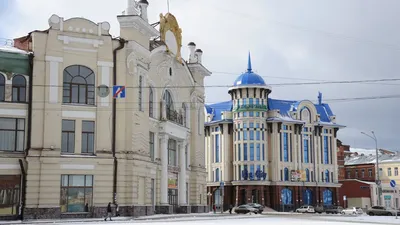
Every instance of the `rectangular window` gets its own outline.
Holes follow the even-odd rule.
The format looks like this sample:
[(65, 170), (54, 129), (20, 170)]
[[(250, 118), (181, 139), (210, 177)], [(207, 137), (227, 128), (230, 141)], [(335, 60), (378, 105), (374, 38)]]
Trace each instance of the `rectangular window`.
[(260, 140), (260, 131), (256, 131), (256, 140)]
[(93, 121), (82, 121), (82, 145), (81, 152), (84, 153), (94, 153), (94, 146), (95, 122)]
[(24, 145), (25, 123), (25, 119), (9, 118), (0, 118), (0, 150), (3, 151), (24, 151)]
[(89, 212), (93, 202), (93, 175), (61, 175), (61, 188), (60, 207), (62, 213), (69, 212)]
[(247, 122), (244, 122), (243, 124), (243, 128), (247, 128)]
[(250, 161), (254, 161), (254, 143), (250, 143)]
[(362, 169), (361, 173), (361, 177), (364, 178), (365, 176), (365, 169)]
[(260, 144), (258, 142), (256, 145), (256, 160), (259, 161), (261, 160)]
[(238, 144), (238, 161), (241, 161), (241, 144)]
[(351, 177), (351, 172), (349, 171), (347, 171), (347, 179), (350, 179)]
[(309, 142), (308, 135), (304, 135), (304, 142), (303, 146), (304, 150), (304, 163), (309, 163)]
[(255, 174), (255, 169), (254, 165), (250, 165), (250, 170), (249, 177), (250, 179), (248, 180), (254, 180)]
[(263, 143), (262, 145), (262, 159), (264, 162), (265, 158), (265, 147)]
[(150, 188), (151, 192), (150, 190), (151, 196), (151, 204), (154, 210), (155, 208), (155, 179), (151, 179), (151, 190)]
[(254, 130), (251, 130), (249, 131), (250, 135), (250, 140), (254, 140)]
[(219, 161), (219, 151), (220, 153), (219, 148), (219, 134), (216, 134), (215, 137), (215, 162), (218, 163)]
[(324, 137), (324, 147), (323, 145), (324, 149), (323, 153), (324, 157), (324, 164), (329, 164), (328, 149), (328, 136), (324, 136), (323, 139)]
[(149, 132), (149, 148), (151, 161), (154, 161), (155, 159), (155, 148), (154, 150), (155, 145), (154, 140), (155, 142), (155, 136), (153, 132)]
[(75, 121), (73, 120), (62, 120), (62, 141), (61, 152), (68, 153), (74, 153), (75, 151)]
[(241, 131), (237, 132), (238, 138), (237, 140), (241, 140), (241, 132), (239, 132)]
[(247, 147), (247, 143), (245, 143), (243, 144), (244, 148), (243, 147), (244, 155), (244, 161), (247, 161), (248, 160)]
[(142, 96), (143, 81), (143, 77), (141, 76), (139, 76), (139, 83), (138, 87), (139, 85), (138, 92), (138, 98), (139, 110), (142, 111), (143, 111)]
[(189, 165), (188, 152), (188, 145), (186, 145), (185, 148), (185, 165), (187, 169)]
[(263, 131), (261, 131), (262, 135), (262, 140), (265, 140), (265, 132)]
[[(372, 177), (372, 169), (368, 169), (368, 176), (371, 177)], [(348, 171), (348, 173), (349, 173), (349, 172)]]
[(358, 178), (358, 170), (355, 170), (355, 178)]
[(395, 167), (394, 170), (394, 176), (398, 176), (398, 167)]
[(176, 162), (176, 158), (177, 144), (176, 140), (170, 139), (168, 141), (168, 165), (176, 166), (177, 165)]
[(249, 128), (254, 128), (254, 123), (252, 122), (249, 123)]
[(388, 176), (392, 176), (392, 173), (391, 168), (388, 168), (387, 170)]
[(289, 157), (288, 156), (288, 141), (289, 143), (288, 137), (288, 133), (283, 133), (283, 148), (284, 162), (288, 162)]
[(243, 131), (243, 140), (247, 140), (247, 131)]

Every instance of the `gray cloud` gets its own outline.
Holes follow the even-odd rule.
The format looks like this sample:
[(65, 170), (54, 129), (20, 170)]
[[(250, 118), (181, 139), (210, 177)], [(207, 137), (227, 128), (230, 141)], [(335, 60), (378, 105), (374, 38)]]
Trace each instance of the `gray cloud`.
[[(252, 53), (253, 67), (260, 75), (265, 76), (266, 83), (305, 82), (298, 79), (325, 80), (350, 80), (392, 78), (398, 78), (400, 49), (400, 32), (396, 32), (400, 24), (398, 12), (400, 2), (395, 0), (378, 1), (370, 0), (356, 0), (352, 1), (342, 0), (331, 1), (309, 0), (296, 1), (280, 0), (255, 0), (251, 1), (223, 0), (216, 1), (208, 0), (197, 1), (191, 0), (170, 0), (170, 10), (177, 18), (183, 31), (183, 45), (193, 40), (204, 52), (204, 65), (216, 73), (206, 79), (206, 85), (231, 85), (236, 77), (246, 68), (248, 50)], [(379, 140), (380, 147), (389, 149), (400, 150), (396, 138), (400, 124), (394, 114), (400, 110), (399, 99), (354, 101), (331, 103), (331, 108), (337, 116), (338, 122), (349, 127), (340, 131), (339, 138), (355, 147), (374, 148), (373, 140), (360, 134), (360, 132), (374, 130)], [(126, 0), (113, 1), (115, 2), (88, 0), (83, 1), (71, 0), (38, 0), (32, 1), (18, 0), (20, 18), (18, 23), (13, 22), (13, 30), (9, 29), (7, 36), (21, 36), (32, 30), (47, 28), (47, 20), (53, 12), (65, 18), (83, 16), (96, 22), (109, 21), (112, 26), (112, 31), (115, 36), (119, 36), (116, 15), (124, 10)], [(274, 87), (271, 97), (296, 100), (305, 99), (316, 100), (318, 91), (322, 91), (325, 99), (399, 94), (400, 82), (389, 84), (334, 84)], [(151, 23), (157, 21), (160, 12), (166, 12), (166, 0), (150, 0), (149, 13)], [(215, 102), (229, 99), (226, 88), (207, 87), (207, 102)], [(214, 71), (235, 73), (233, 74), (221, 74)], [(184, 45), (183, 52), (184, 57), (188, 53)], [(279, 79), (275, 77), (285, 78), (290, 77), (294, 79)]]

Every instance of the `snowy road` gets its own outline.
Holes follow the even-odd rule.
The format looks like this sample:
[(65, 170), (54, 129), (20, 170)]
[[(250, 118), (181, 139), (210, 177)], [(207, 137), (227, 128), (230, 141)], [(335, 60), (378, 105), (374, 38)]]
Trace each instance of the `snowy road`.
[[(48, 222), (45, 224), (60, 225), (90, 225), (119, 224), (123, 225), (127, 224), (144, 225), (186, 225), (184, 224), (196, 225), (270, 225), (347, 225), (386, 224), (384, 225), (400, 224), (400, 219), (395, 219), (395, 217), (371, 217), (366, 215), (362, 216), (346, 216), (334, 215), (330, 216), (324, 215), (313, 215), (295, 214), (287, 215), (284, 214), (280, 215), (247, 215), (219, 217), (211, 216), (194, 217), (162, 219), (137, 220), (119, 221), (107, 221), (107, 222), (100, 220), (89, 222), (90, 221), (80, 222), (79, 221), (66, 223), (58, 221)], [(43, 223), (34, 223), (38, 225)], [(29, 224), (28, 222), (23, 224)]]

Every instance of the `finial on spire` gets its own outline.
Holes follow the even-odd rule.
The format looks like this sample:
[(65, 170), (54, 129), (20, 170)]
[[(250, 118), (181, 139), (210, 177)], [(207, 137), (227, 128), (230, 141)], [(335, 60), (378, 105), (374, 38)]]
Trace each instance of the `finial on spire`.
[(318, 104), (321, 105), (322, 103), (322, 93), (320, 92), (318, 92)]
[(249, 51), (248, 58), (248, 66), (247, 70), (248, 72), (252, 72), (251, 58), (250, 53)]

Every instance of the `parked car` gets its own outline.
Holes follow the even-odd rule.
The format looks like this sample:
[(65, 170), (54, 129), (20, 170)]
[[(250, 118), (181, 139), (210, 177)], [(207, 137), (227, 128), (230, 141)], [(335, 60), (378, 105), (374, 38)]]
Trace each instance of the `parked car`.
[(396, 210), (397, 212), (397, 214), (400, 215), (400, 210), (398, 210), (381, 206), (373, 206), (367, 210), (366, 213), (371, 216), (377, 215), (378, 216), (392, 216), (396, 215)]
[(341, 214), (346, 215), (360, 215), (364, 213), (362, 209), (359, 207), (348, 207), (350, 208), (343, 209), (341, 212)]
[(263, 206), (261, 204), (255, 203), (247, 203), (249, 204), (245, 204), (253, 208), (256, 208), (258, 211), (258, 213), (262, 213), (263, 211)]
[(329, 206), (331, 207), (326, 207), (325, 210), (326, 214), (338, 214), (342, 212), (343, 209), (344, 211), (344, 208), (340, 206)]
[(235, 213), (240, 214), (255, 213), (255, 214), (259, 213), (258, 210), (258, 209), (251, 207), (248, 205), (241, 205), (234, 209)]
[(299, 208), (295, 210), (297, 211), (295, 212), (300, 213), (315, 213), (315, 210), (313, 206), (308, 205), (304, 205)]
[(324, 206), (320, 205), (316, 205), (314, 208), (315, 212), (320, 214), (324, 212), (325, 212), (325, 210)]

